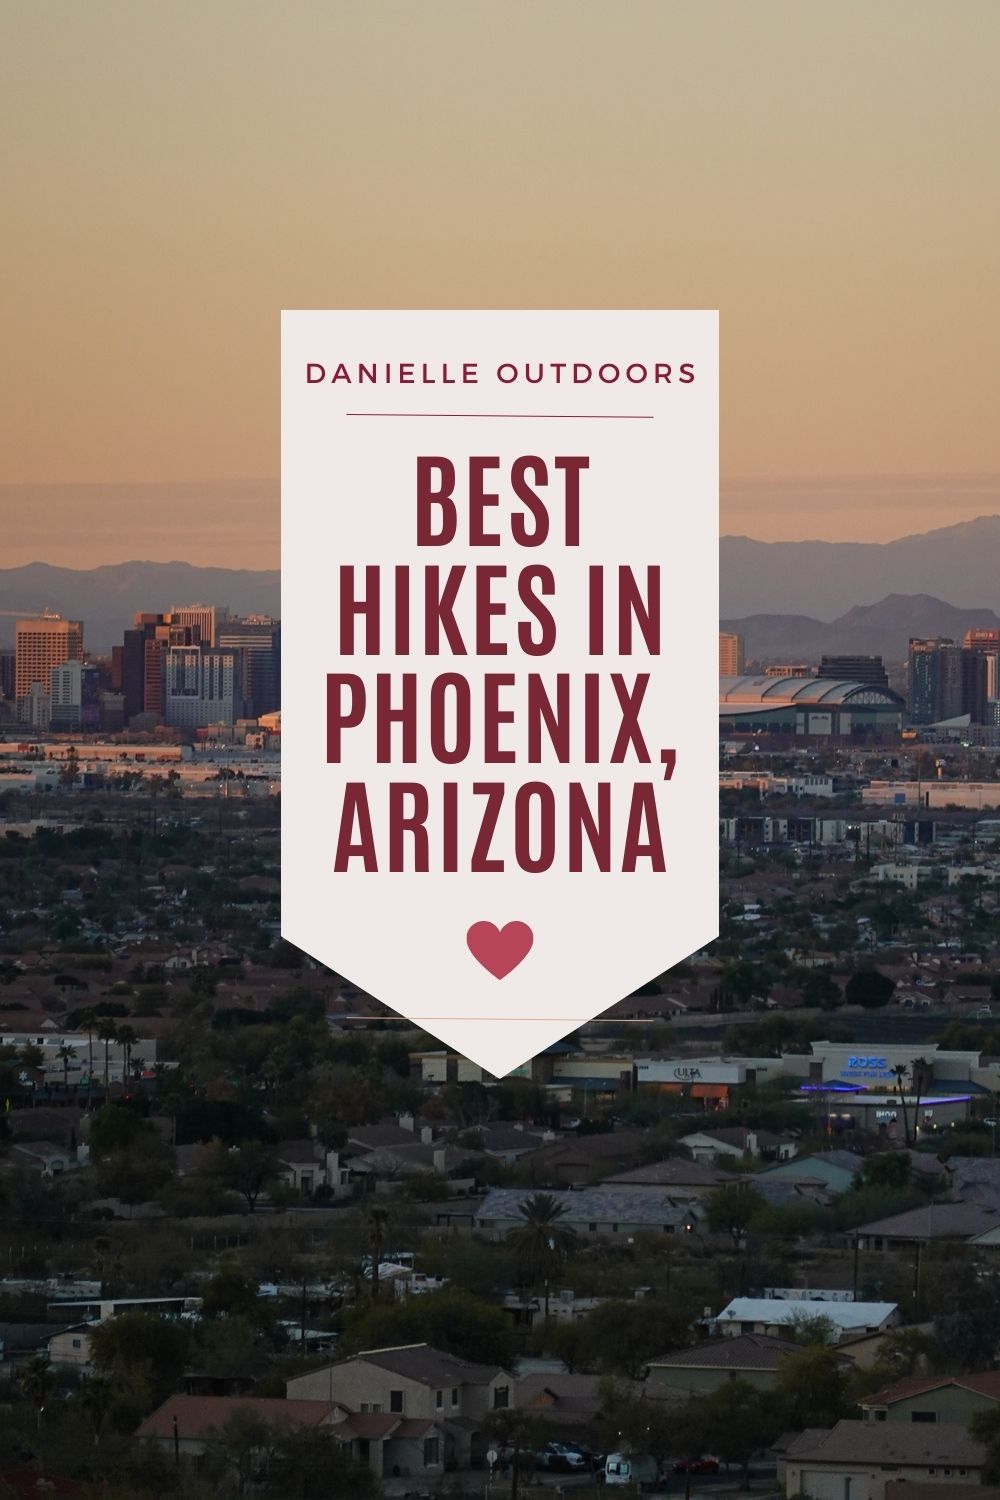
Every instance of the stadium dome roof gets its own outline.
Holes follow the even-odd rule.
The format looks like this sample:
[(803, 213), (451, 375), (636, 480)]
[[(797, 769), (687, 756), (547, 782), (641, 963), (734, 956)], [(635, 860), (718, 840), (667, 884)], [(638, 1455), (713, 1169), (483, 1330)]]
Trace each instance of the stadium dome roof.
[(891, 689), (853, 681), (812, 677), (787, 677), (742, 676), (738, 677), (719, 677), (719, 697), (720, 711), (740, 712), (753, 708), (764, 708), (794, 705), (839, 708), (852, 704), (870, 706), (903, 707), (903, 700)]

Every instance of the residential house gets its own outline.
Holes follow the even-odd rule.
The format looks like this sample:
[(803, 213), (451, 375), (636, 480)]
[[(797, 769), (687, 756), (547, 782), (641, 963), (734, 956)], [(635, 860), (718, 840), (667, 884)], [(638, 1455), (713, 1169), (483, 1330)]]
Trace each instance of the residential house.
[(639, 1162), (649, 1143), (648, 1133), (640, 1130), (623, 1129), (589, 1134), (570, 1133), (563, 1139), (542, 1146), (525, 1159), (523, 1176), (527, 1176), (533, 1185), (548, 1187), (574, 1187), (592, 1184)]
[(721, 1184), (738, 1180), (738, 1175), (708, 1163), (680, 1157), (673, 1157), (662, 1161), (630, 1168), (604, 1179), (603, 1185), (607, 1187), (662, 1187), (677, 1197), (704, 1197)]
[[(597, 1441), (597, 1429), (604, 1405), (605, 1377), (592, 1374), (541, 1372), (519, 1376), (516, 1382), (514, 1403), (519, 1409), (544, 1418), (550, 1437), (557, 1441)], [(622, 1396), (637, 1400), (644, 1394), (641, 1382), (617, 1381), (616, 1388)], [(658, 1390), (654, 1395), (662, 1397), (664, 1393)]]
[(808, 1495), (815, 1500), (888, 1500), (887, 1486), (905, 1481), (907, 1486), (918, 1483), (938, 1486), (941, 1496), (980, 1484), (986, 1451), (960, 1423), (933, 1424), (879, 1423), (845, 1420), (828, 1430), (809, 1430), (789, 1442), (784, 1454), (785, 1495), (790, 1496)]
[(838, 1343), (844, 1336), (858, 1333), (871, 1334), (899, 1325), (900, 1319), (898, 1304), (889, 1302), (867, 1302), (815, 1299), (807, 1302), (800, 1299), (739, 1297), (732, 1300), (713, 1321), (717, 1331), (726, 1336), (753, 1333), (779, 1338), (783, 1331), (795, 1326), (803, 1319), (825, 1318), (833, 1327)]
[(480, 1127), (472, 1127), (470, 1133), (479, 1138), (478, 1149), (487, 1155), (497, 1158), (506, 1165), (513, 1165), (545, 1144), (554, 1142), (554, 1132), (529, 1130), (521, 1123), (498, 1122)]
[(67, 1328), (54, 1331), (47, 1342), (47, 1351), (50, 1365), (59, 1370), (71, 1370), (83, 1376), (92, 1372), (90, 1331), (94, 1324), (80, 1323)]
[(217, 1397), (174, 1395), (169, 1398), (141, 1423), (136, 1433), (137, 1438), (189, 1459), (196, 1459), (203, 1454), (211, 1435), (220, 1431), (236, 1413), (247, 1412), (270, 1424), (286, 1426), (290, 1429), (332, 1427), (342, 1414), (328, 1400), (287, 1400), (279, 1398)]
[(768, 1167), (760, 1174), (760, 1180), (816, 1183), (838, 1196), (850, 1190), (863, 1165), (864, 1158), (858, 1154), (844, 1150), (833, 1150), (828, 1152), (816, 1153), (805, 1156), (797, 1156)]
[(859, 1401), (866, 1422), (967, 1423), (978, 1412), (995, 1409), (1000, 1403), (1000, 1371), (993, 1370), (973, 1375), (933, 1377), (906, 1377)]
[[(482, 1425), (491, 1411), (512, 1406), (514, 1376), (499, 1366), (478, 1364), (438, 1351), (425, 1343), (365, 1351), (349, 1359), (289, 1380), (285, 1386), (289, 1399), (326, 1400), (357, 1414), (393, 1417), (426, 1424), (422, 1433), (405, 1438), (410, 1447), (404, 1455), (394, 1448), (399, 1438), (389, 1431), (382, 1436), (381, 1473), (391, 1475), (396, 1468), (418, 1475), (438, 1473), (445, 1463), (465, 1468), (482, 1462), (489, 1442)], [(376, 1455), (368, 1453), (374, 1469)], [(357, 1457), (365, 1457), (359, 1447)]]
[(48, 1323), (10, 1323), (0, 1323), (0, 1363), (2, 1367), (0, 1378), (10, 1378), (18, 1368), (35, 1357), (47, 1355), (50, 1338), (66, 1329), (68, 1325)]
[(923, 1206), (860, 1226), (854, 1233), (862, 1249), (881, 1251), (940, 1241), (966, 1242), (1000, 1227), (1000, 1204), (972, 1202), (942, 1203), (929, 1202)]
[(680, 1138), (680, 1143), (688, 1149), (695, 1160), (713, 1162), (720, 1158), (771, 1160), (778, 1161), (789, 1160), (796, 1155), (798, 1147), (795, 1141), (764, 1130), (751, 1130), (740, 1126), (693, 1132)]
[(341, 1165), (338, 1151), (324, 1151), (318, 1140), (310, 1139), (281, 1143), (274, 1149), (281, 1166), (279, 1178), (303, 1197), (310, 1197), (320, 1188), (329, 1188), (332, 1198), (346, 1198), (352, 1196), (351, 1174), (348, 1168)]
[(717, 1337), (695, 1347), (651, 1359), (648, 1364), (648, 1385), (651, 1390), (670, 1392), (680, 1398), (711, 1393), (731, 1380), (737, 1378), (759, 1389), (769, 1391), (774, 1388), (781, 1363), (791, 1355), (802, 1353), (802, 1345), (786, 1338), (750, 1333), (725, 1338)]
[[(615, 1189), (601, 1186), (571, 1191), (556, 1191), (546, 1194), (565, 1210), (559, 1220), (561, 1226), (575, 1231), (582, 1237), (628, 1236), (640, 1232), (690, 1233), (697, 1229), (702, 1210), (696, 1202), (676, 1200), (659, 1188), (623, 1187)], [(473, 1227), (495, 1239), (501, 1239), (511, 1230), (524, 1224), (523, 1206), (530, 1200), (531, 1192), (523, 1189), (493, 1189), (475, 1211)]]

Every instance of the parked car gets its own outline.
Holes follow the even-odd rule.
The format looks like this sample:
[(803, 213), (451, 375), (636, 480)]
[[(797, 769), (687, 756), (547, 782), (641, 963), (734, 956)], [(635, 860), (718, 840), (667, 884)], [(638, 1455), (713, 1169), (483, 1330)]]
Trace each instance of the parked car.
[(591, 1451), (580, 1445), (550, 1441), (538, 1453), (538, 1466), (552, 1472), (590, 1472), (594, 1466), (594, 1456)]
[(606, 1459), (604, 1475), (604, 1481), (607, 1486), (632, 1486), (641, 1489), (654, 1486), (659, 1478), (659, 1466), (655, 1458), (645, 1455), (610, 1453)]
[(674, 1474), (689, 1474), (697, 1475), (718, 1474), (720, 1467), (719, 1460), (709, 1455), (676, 1461), (673, 1467)]

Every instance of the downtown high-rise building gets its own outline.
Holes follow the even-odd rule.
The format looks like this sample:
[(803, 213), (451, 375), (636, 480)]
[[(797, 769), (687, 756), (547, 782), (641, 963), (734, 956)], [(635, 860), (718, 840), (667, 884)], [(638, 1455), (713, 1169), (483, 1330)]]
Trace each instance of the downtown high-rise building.
[(911, 722), (918, 725), (935, 723), (968, 715), (973, 723), (987, 723), (989, 718), (987, 692), (988, 674), (986, 653), (960, 645), (950, 638), (910, 639), (908, 663), (908, 692)]
[(739, 633), (719, 631), (719, 677), (728, 677), (743, 676), (745, 668), (745, 654), (743, 637)]
[(57, 615), (45, 615), (35, 618), (17, 620), (15, 636), (15, 696), (18, 702), (26, 699), (36, 683), (48, 695), (52, 671), (67, 661), (83, 661), (83, 622), (67, 620)]
[(889, 687), (888, 677), (882, 657), (878, 655), (822, 655), (818, 674), (820, 678), (863, 683), (867, 685), (885, 688)]
[(194, 729), (218, 725), (231, 726), (244, 715), (242, 670), (244, 654), (238, 649), (212, 648), (196, 644), (168, 646), (164, 660), (164, 706), (162, 722), (175, 728)]
[(148, 714), (157, 722), (163, 722), (165, 701), (164, 686), (166, 654), (171, 646), (196, 645), (201, 642), (200, 625), (176, 622), (172, 613), (137, 613), (134, 618), (133, 629), (125, 631), (121, 651), (113, 655), (113, 686), (122, 694), (125, 723), (142, 714)]
[(100, 726), (101, 699), (98, 667), (73, 660), (53, 669), (50, 676), (49, 699), (49, 727), (55, 732), (96, 731)]
[(218, 646), (223, 649), (236, 649), (242, 653), (244, 710), (247, 717), (254, 719), (280, 709), (281, 635), (280, 622), (266, 616), (250, 616), (244, 619), (228, 619), (218, 625)]
[(220, 644), (218, 637), (219, 626), (228, 619), (228, 607), (204, 604), (174, 605), (166, 617), (173, 625), (197, 627), (199, 634), (198, 639), (205, 645), (212, 647)]

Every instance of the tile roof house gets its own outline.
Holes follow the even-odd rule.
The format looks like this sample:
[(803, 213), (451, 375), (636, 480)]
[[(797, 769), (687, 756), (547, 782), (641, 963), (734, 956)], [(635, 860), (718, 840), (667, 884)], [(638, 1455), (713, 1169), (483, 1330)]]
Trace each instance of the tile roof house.
[(694, 1132), (680, 1138), (680, 1143), (688, 1148), (696, 1161), (715, 1161), (718, 1157), (741, 1159), (746, 1156), (781, 1161), (790, 1159), (796, 1155), (798, 1147), (795, 1141), (764, 1130), (750, 1130), (743, 1127), (724, 1128)]
[(1000, 1227), (1000, 1202), (984, 1204), (978, 1202), (930, 1203), (923, 1206), (860, 1226), (854, 1233), (863, 1248), (881, 1250), (934, 1241), (966, 1241)]
[(192, 1459), (204, 1452), (212, 1434), (219, 1431), (236, 1412), (247, 1411), (271, 1425), (295, 1429), (320, 1427), (327, 1431), (359, 1462), (368, 1464), (378, 1475), (397, 1473), (441, 1473), (444, 1442), (442, 1426), (432, 1419), (413, 1419), (391, 1412), (357, 1411), (336, 1400), (185, 1395), (171, 1397), (142, 1423), (135, 1436)]
[(649, 1143), (648, 1133), (640, 1130), (622, 1129), (581, 1135), (573, 1133), (563, 1139), (541, 1146), (527, 1158), (525, 1166), (531, 1182), (540, 1186), (572, 1186), (585, 1185), (639, 1162)]
[(934, 1482), (942, 1496), (979, 1484), (986, 1452), (961, 1424), (870, 1423), (845, 1419), (826, 1432), (807, 1431), (787, 1445), (784, 1456), (786, 1495), (838, 1496), (850, 1495), (851, 1500), (887, 1500), (888, 1483)]
[(994, 1370), (977, 1374), (936, 1377), (906, 1377), (863, 1398), (859, 1403), (866, 1421), (912, 1422), (917, 1423), (961, 1422), (966, 1424), (975, 1413), (992, 1409), (1000, 1405), (1000, 1371)]
[[(664, 1189), (623, 1186), (615, 1188), (602, 1186), (571, 1191), (557, 1190), (547, 1194), (565, 1209), (559, 1224), (585, 1236), (623, 1235), (649, 1230), (676, 1233), (691, 1232), (696, 1229), (702, 1209), (695, 1202), (674, 1200)], [(522, 1208), (532, 1195), (529, 1189), (493, 1189), (475, 1211), (474, 1228), (501, 1239), (512, 1229), (524, 1224)]]
[[(499, 1366), (477, 1364), (443, 1352), (423, 1343), (368, 1351), (288, 1381), (285, 1390), (290, 1399), (327, 1400), (361, 1415), (385, 1416), (427, 1423), (439, 1427), (442, 1440), (435, 1451), (432, 1436), (428, 1436), (428, 1448), (415, 1468), (415, 1455), (408, 1455), (405, 1465), (414, 1474), (437, 1473), (445, 1462), (461, 1467), (482, 1459), (489, 1442), (482, 1425), (491, 1411), (512, 1406), (514, 1376)], [(404, 1465), (389, 1449), (382, 1457), (384, 1474)], [(374, 1453), (368, 1457), (374, 1468)]]
[(738, 1180), (737, 1174), (706, 1163), (673, 1156), (665, 1160), (628, 1169), (605, 1179), (603, 1185), (607, 1187), (636, 1186), (662, 1186), (674, 1192), (686, 1190), (683, 1195), (697, 1196), (708, 1193), (721, 1184)]
[(269, 1423), (282, 1424), (291, 1428), (318, 1427), (332, 1421), (333, 1411), (330, 1401), (314, 1400), (286, 1400), (281, 1398), (213, 1397), (173, 1395), (142, 1421), (136, 1433), (137, 1438), (150, 1440), (173, 1450), (175, 1442), (180, 1453), (199, 1455), (211, 1433), (218, 1432), (236, 1412), (250, 1412)]
[(648, 1364), (648, 1383), (651, 1390), (671, 1391), (681, 1396), (709, 1394), (733, 1378), (738, 1378), (764, 1390), (772, 1389), (782, 1362), (790, 1356), (802, 1353), (802, 1345), (786, 1338), (752, 1333), (725, 1338), (717, 1337), (690, 1349), (685, 1349), (650, 1360)]
[[(596, 1426), (603, 1409), (606, 1377), (591, 1374), (538, 1372), (520, 1376), (516, 1382), (514, 1403), (518, 1408), (544, 1417), (552, 1437), (580, 1441), (584, 1431)], [(644, 1393), (640, 1382), (615, 1382), (622, 1395), (637, 1400)], [(667, 1393), (661, 1390), (655, 1393), (662, 1398)]]

